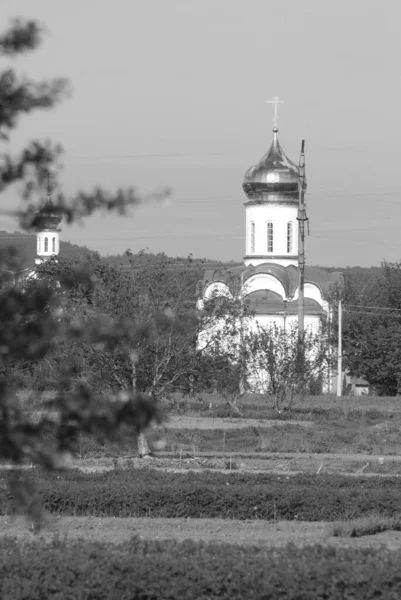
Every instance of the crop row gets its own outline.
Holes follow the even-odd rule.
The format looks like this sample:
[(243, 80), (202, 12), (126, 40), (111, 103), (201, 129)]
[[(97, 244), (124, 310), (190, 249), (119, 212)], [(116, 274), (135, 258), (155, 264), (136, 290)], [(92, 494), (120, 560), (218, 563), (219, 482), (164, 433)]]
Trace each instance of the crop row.
[(151, 542), (134, 539), (122, 545), (106, 545), (85, 542), (47, 545), (39, 542), (22, 546), (9, 540), (0, 546), (0, 597), (5, 600), (56, 598), (70, 598), (108, 600), (117, 598), (164, 599), (242, 599), (253, 600), (267, 598), (294, 600), (339, 600), (345, 598), (359, 600), (401, 598), (401, 579), (399, 573), (401, 552), (338, 549), (316, 546), (299, 549), (295, 545), (273, 550), (189, 542)]
[[(212, 472), (175, 474), (156, 471), (151, 469), (129, 469), (99, 474), (86, 475), (73, 471), (57, 476), (35, 472), (27, 477), (33, 481), (46, 507), (50, 512), (62, 515), (84, 515), (125, 517), (129, 516), (218, 518), (243, 519), (330, 521), (360, 517), (376, 512), (384, 516), (395, 516), (399, 514), (399, 500), (401, 496), (401, 482), (399, 478), (385, 479), (378, 477), (354, 478), (332, 475), (304, 475), (288, 476), (216, 473)], [(7, 514), (10, 510), (10, 495), (4, 481), (0, 488), (0, 513)]]

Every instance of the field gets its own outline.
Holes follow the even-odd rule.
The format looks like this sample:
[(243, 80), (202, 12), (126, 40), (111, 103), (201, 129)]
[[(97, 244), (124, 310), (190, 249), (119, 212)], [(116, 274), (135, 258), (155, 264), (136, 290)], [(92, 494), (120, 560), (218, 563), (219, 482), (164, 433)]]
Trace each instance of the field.
[[(148, 436), (154, 444), (153, 458), (138, 459), (134, 440), (126, 440), (121, 447), (82, 437), (70, 471), (50, 476), (27, 467), (20, 475), (34, 483), (40, 498), (48, 514), (42, 528), (31, 527), (23, 517), (11, 517), (13, 502), (6, 488), (7, 468), (0, 475), (0, 534), (5, 550), (0, 553), (0, 571), (5, 575), (7, 562), (23, 565), (25, 578), (36, 591), (31, 597), (45, 597), (63, 581), (71, 596), (82, 598), (243, 598), (343, 598), (345, 589), (349, 598), (395, 598), (401, 595), (398, 567), (401, 556), (401, 404), (398, 399), (364, 398), (359, 399), (311, 398), (291, 412), (278, 415), (252, 397), (241, 403), (241, 417), (219, 398), (210, 397), (199, 400), (177, 399), (170, 408), (169, 421)], [(105, 578), (113, 563), (120, 565), (120, 595), (116, 594)], [(23, 591), (8, 578), (1, 597), (23, 598)], [(137, 577), (134, 582), (125, 565), (135, 560)], [(39, 576), (41, 562), (48, 560), (52, 556), (46, 577)], [(93, 568), (93, 555), (105, 566)], [(164, 572), (164, 586), (159, 585)]]

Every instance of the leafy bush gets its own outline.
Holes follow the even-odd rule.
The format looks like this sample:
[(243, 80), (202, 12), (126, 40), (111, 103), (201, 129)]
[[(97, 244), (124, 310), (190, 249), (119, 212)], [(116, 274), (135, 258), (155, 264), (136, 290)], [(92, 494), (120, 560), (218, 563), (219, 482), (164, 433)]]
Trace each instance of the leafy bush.
[[(280, 476), (276, 475), (204, 472), (167, 473), (148, 469), (129, 469), (89, 475), (76, 472), (70, 472), (59, 476), (42, 474), (38, 471), (28, 476), (28, 481), (34, 482), (41, 495), (48, 510), (57, 514), (125, 517), (129, 516), (176, 517), (283, 520), (323, 521), (334, 521), (371, 515), (375, 511), (385, 517), (399, 516), (399, 500), (401, 493), (401, 482), (399, 478), (390, 479), (377, 477), (355, 478), (332, 475), (310, 475)], [(0, 513), (5, 514), (10, 511), (10, 496), (3, 484), (0, 488)]]
[(345, 597), (360, 600), (400, 598), (401, 594), (401, 579), (399, 575), (400, 551), (386, 551), (337, 549), (318, 546), (302, 548), (293, 545), (280, 549), (244, 548), (219, 544), (142, 541), (136, 538), (127, 543), (115, 546), (81, 542), (61, 545), (30, 544), (23, 547), (9, 540), (0, 547), (0, 593), (3, 600), (55, 598), (68, 598), (105, 600), (119, 598), (146, 599), (187, 599), (208, 600), (216, 598), (233, 600), (246, 598), (252, 600), (267, 598), (294, 600), (339, 600)]

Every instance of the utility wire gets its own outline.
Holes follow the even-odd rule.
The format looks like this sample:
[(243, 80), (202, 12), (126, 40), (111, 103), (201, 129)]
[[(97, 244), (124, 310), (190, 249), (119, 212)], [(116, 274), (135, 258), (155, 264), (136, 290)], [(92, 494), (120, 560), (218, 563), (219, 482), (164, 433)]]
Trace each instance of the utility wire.
[[(363, 311), (357, 311), (346, 309), (345, 308), (345, 312), (359, 315), (378, 316), (379, 316), (378, 313)], [(394, 314), (396, 315), (391, 315), (392, 318), (401, 318), (401, 314)], [(380, 316), (384, 316), (383, 314)]]
[[(234, 156), (239, 157), (244, 156), (244, 152), (239, 153), (238, 151), (226, 152), (227, 151), (217, 152), (203, 151), (197, 152), (174, 152), (170, 153), (166, 152), (146, 153), (123, 154), (105, 155), (76, 155), (65, 153), (64, 158), (71, 160), (98, 160), (111, 159), (115, 160), (151, 158), (171, 158), (219, 156), (230, 157)], [(343, 152), (357, 150), (355, 151), (367, 150), (371, 149), (371, 146), (313, 146), (311, 150), (336, 151)]]
[(397, 311), (401, 312), (401, 309), (392, 308), (386, 307), (370, 306), (362, 305), (356, 305), (348, 304), (344, 306), (347, 307), (357, 308), (372, 309), (376, 310), (393, 311)]

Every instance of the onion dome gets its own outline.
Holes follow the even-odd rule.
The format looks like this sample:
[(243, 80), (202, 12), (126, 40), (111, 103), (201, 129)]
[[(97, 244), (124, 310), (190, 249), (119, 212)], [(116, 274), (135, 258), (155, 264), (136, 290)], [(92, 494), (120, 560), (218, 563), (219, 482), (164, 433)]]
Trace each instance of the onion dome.
[(52, 202), (50, 197), (50, 193), (48, 191), (48, 196), (46, 201), (37, 214), (34, 219), (32, 224), (34, 228), (38, 231), (43, 231), (47, 230), (54, 231), (59, 231), (58, 226), (62, 219), (62, 216), (58, 210), (54, 206)]
[(249, 168), (244, 175), (243, 188), (248, 200), (247, 204), (255, 202), (281, 202), (298, 204), (299, 190), (299, 169), (284, 153), (279, 143), (277, 135), (278, 130), (275, 126), (273, 130), (273, 141), (269, 150), (257, 164)]

